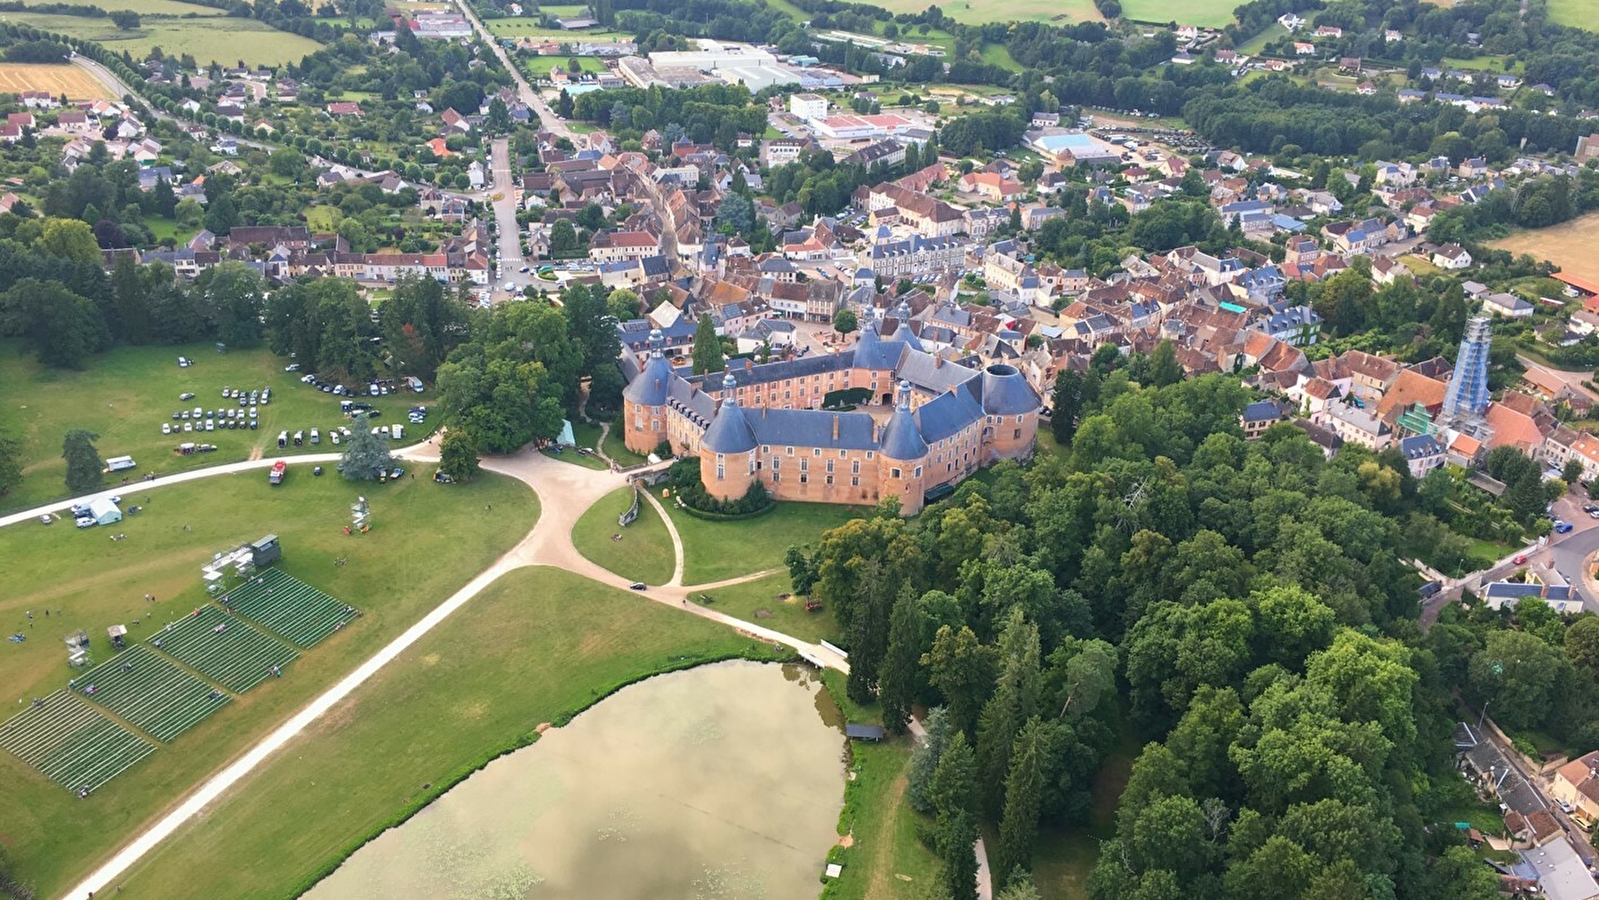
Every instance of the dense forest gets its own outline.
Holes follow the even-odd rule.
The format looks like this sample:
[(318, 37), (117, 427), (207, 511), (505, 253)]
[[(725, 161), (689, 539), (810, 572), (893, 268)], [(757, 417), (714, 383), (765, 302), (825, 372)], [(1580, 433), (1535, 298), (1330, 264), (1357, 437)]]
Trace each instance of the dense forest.
[[(1089, 887), (1093, 898), (1491, 899), (1498, 882), (1449, 828), (1431, 828), (1448, 810), (1473, 801), (1452, 764), (1453, 693), (1518, 706), (1516, 725), (1599, 728), (1591, 699), (1556, 696), (1561, 677), (1593, 678), (1599, 623), (1589, 616), (1569, 626), (1537, 603), (1513, 616), (1476, 608), (1424, 634), (1416, 626), (1419, 576), (1405, 563), (1438, 533), (1427, 496), (1400, 456), (1348, 447), (1331, 461), (1297, 427), (1280, 424), (1252, 443), (1243, 440), (1236, 417), (1249, 395), (1233, 376), (1184, 379), (1167, 346), (1147, 358), (1098, 353), (1090, 372), (1064, 374), (1054, 400), (1059, 452), (1047, 449), (1028, 467), (1005, 462), (908, 522), (887, 510), (827, 532), (813, 551), (789, 553), (794, 586), (831, 602), (849, 639), (851, 698), (880, 701), (888, 727), (905, 729), (913, 705), (934, 708), (911, 772), (910, 801), (931, 816), (922, 837), (945, 860), (944, 894), (970, 898), (971, 838), (986, 823), (997, 881), (1024, 883), (1039, 827), (1085, 823), (1090, 779), (1114, 744), (1117, 716), (1125, 716), (1146, 742), (1121, 801), (1115, 838), (1103, 846)], [(1486, 678), (1490, 662), (1518, 649), (1549, 666)]]

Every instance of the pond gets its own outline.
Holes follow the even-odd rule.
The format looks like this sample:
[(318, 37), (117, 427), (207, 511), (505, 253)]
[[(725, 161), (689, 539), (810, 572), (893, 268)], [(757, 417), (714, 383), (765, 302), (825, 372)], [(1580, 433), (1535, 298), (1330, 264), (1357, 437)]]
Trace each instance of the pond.
[(305, 895), (313, 900), (364, 900), (368, 898), (444, 898), (451, 900), (517, 900), (521, 898), (605, 898), (609, 900), (788, 900), (818, 896), (825, 856), (834, 842), (843, 793), (844, 747), (839, 713), (811, 670), (736, 660), (656, 677), (625, 688), (528, 747), (498, 759), (442, 796), (403, 825), (381, 834)]

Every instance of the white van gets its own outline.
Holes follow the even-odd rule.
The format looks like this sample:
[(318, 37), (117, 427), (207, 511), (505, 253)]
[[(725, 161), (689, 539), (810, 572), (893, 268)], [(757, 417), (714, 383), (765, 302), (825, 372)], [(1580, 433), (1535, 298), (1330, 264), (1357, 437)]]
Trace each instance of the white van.
[(400, 424), (395, 424), (390, 427), (390, 431), (393, 439), (398, 440), (403, 439), (403, 426)]
[(130, 470), (136, 468), (136, 464), (134, 460), (131, 456), (121, 456), (108, 459), (105, 461), (106, 471), (111, 472)]

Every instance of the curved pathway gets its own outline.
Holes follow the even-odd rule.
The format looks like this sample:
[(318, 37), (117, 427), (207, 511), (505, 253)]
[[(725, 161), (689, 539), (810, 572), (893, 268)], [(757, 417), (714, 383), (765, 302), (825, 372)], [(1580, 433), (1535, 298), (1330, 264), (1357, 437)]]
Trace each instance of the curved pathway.
[[(585, 559), (571, 542), (571, 530), (582, 513), (602, 497), (627, 483), (626, 475), (591, 470), (556, 460), (529, 449), (515, 455), (483, 460), (483, 469), (519, 479), (531, 488), (540, 501), (540, 517), (532, 530), (514, 547), (426, 615), (189, 794), (178, 805), (140, 833), (65, 895), (71, 899), (87, 898), (112, 886), (125, 871), (237, 784), (242, 779), (439, 624), (505, 573), (527, 566), (553, 566), (622, 590), (631, 582)], [(689, 602), (690, 592), (733, 585), (769, 575), (770, 571), (700, 586), (682, 587), (683, 555), (681, 542), (663, 508), (646, 492), (667, 523), (674, 542), (676, 568), (672, 584), (634, 592), (649, 599), (730, 627), (744, 634), (795, 649), (808, 658), (847, 673), (847, 659), (822, 646)], [(277, 458), (236, 463), (191, 471), (136, 485), (141, 490), (215, 476), (270, 467)], [(395, 455), (412, 462), (437, 461), (436, 438)], [(68, 506), (74, 501), (67, 501), (0, 519), (0, 526)], [(338, 453), (287, 458), (290, 463), (336, 462)], [(120, 488), (101, 492), (106, 497), (122, 492)]]

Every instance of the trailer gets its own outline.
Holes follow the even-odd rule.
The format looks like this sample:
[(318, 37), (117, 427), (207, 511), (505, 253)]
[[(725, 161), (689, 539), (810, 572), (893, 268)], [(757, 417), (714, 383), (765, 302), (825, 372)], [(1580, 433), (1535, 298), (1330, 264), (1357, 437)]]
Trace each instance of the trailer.
[(272, 467), (269, 473), (269, 483), (272, 485), (278, 485), (282, 483), (286, 470), (286, 462), (279, 460)]

